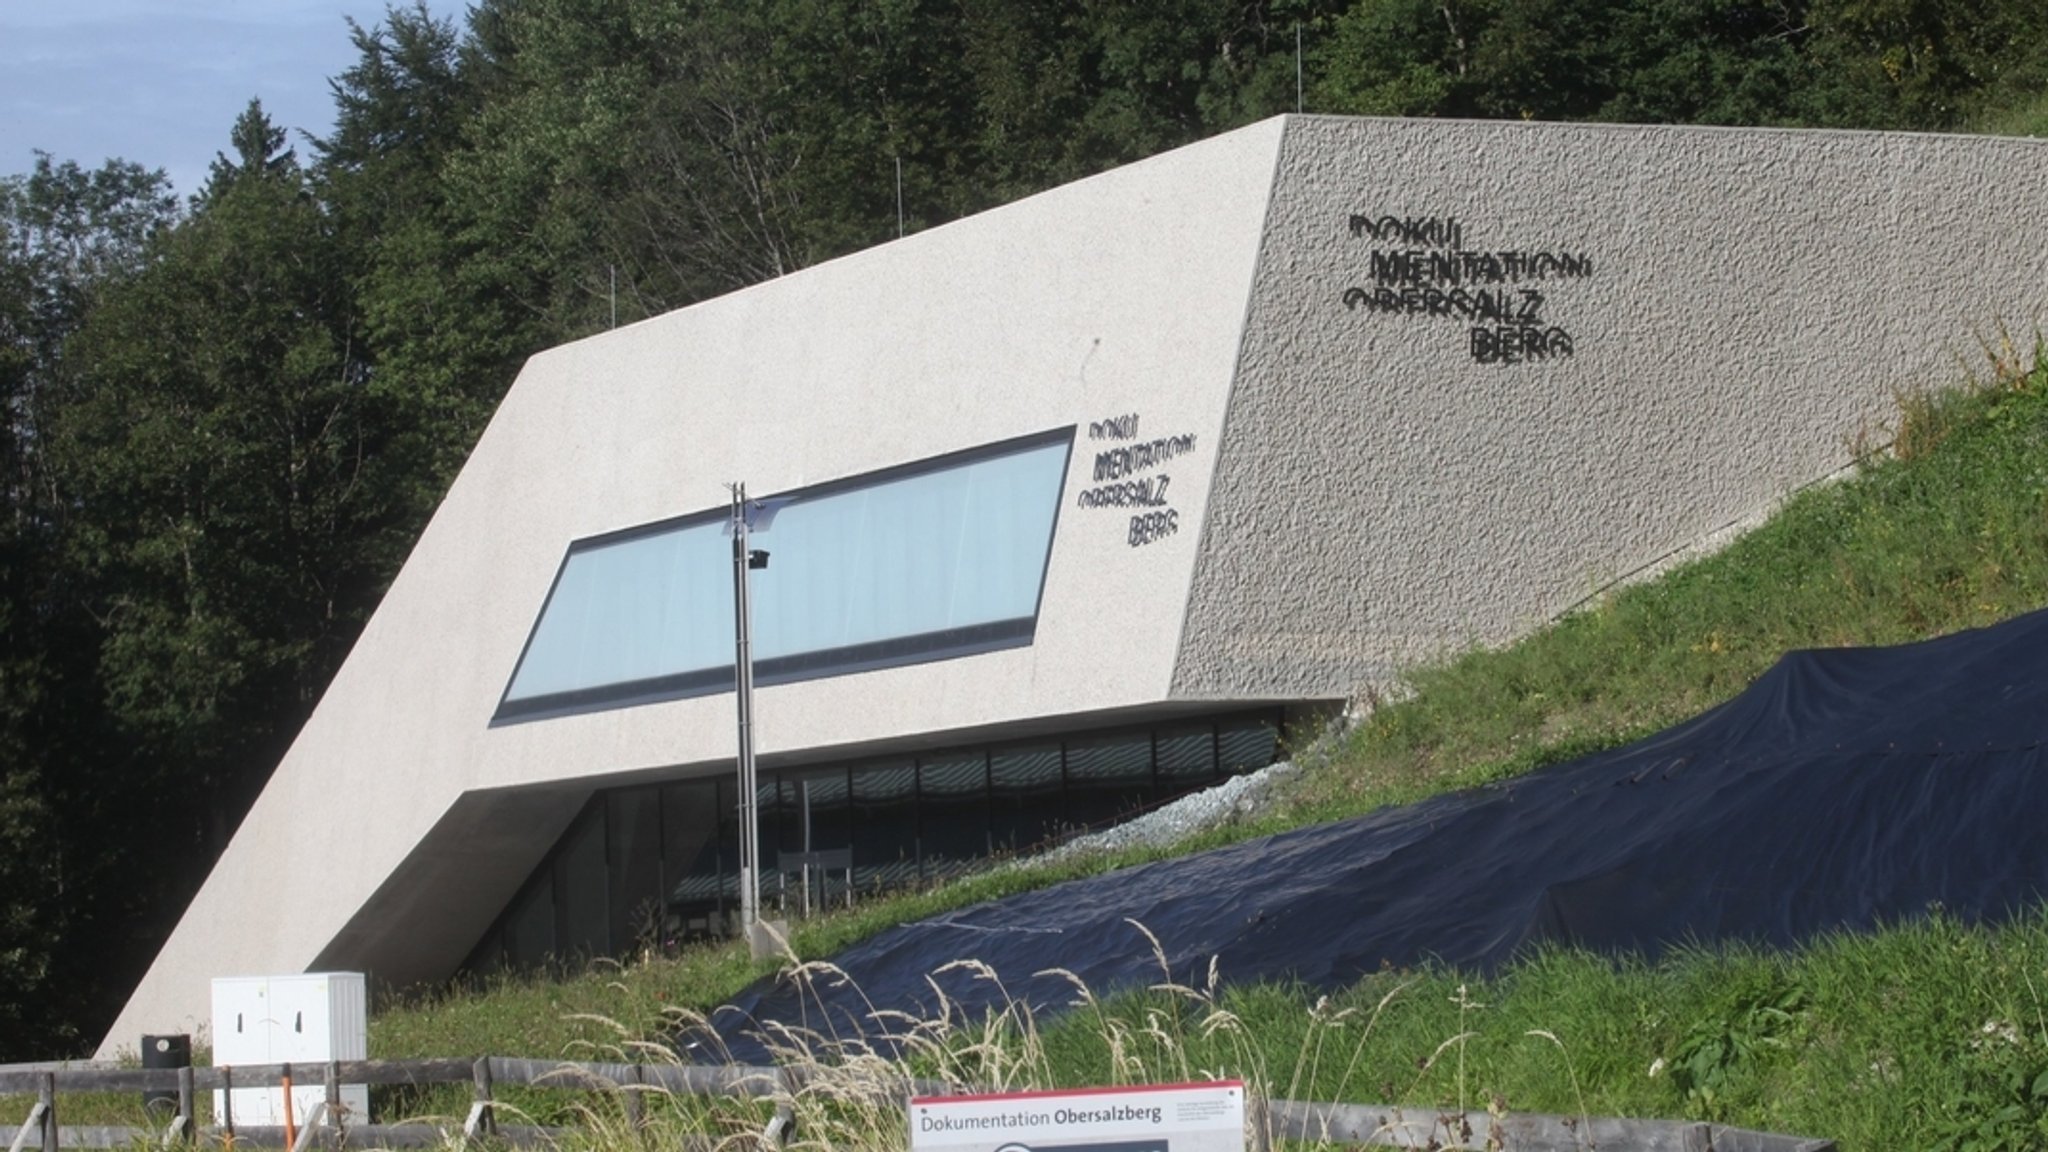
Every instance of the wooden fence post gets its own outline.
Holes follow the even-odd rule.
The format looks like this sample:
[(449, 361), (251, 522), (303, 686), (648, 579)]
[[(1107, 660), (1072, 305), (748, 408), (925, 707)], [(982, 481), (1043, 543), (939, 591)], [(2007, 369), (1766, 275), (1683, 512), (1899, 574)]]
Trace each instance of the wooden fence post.
[(1275, 1129), (1273, 1111), (1267, 1098), (1262, 1094), (1253, 1094), (1247, 1090), (1246, 1095), (1253, 1141), (1252, 1146), (1253, 1152), (1271, 1152), (1274, 1146)]
[(39, 1102), (43, 1104), (41, 1135), (43, 1152), (58, 1152), (59, 1139), (56, 1079), (54, 1073), (44, 1073), (39, 1091)]
[(645, 1126), (644, 1106), (642, 1086), (645, 1082), (643, 1067), (638, 1063), (631, 1065), (627, 1085), (622, 1086), (625, 1095), (624, 1104), (625, 1115), (630, 1128), (638, 1134)]
[(474, 1096), (469, 1122), (465, 1126), (465, 1135), (490, 1135), (495, 1132), (490, 1057), (486, 1056), (475, 1061), (473, 1076)]
[(222, 1107), (219, 1119), (223, 1133), (225, 1152), (232, 1152), (235, 1135), (233, 1108), (232, 1066), (224, 1065), (219, 1068), (221, 1076), (221, 1099)]
[(178, 1109), (183, 1122), (180, 1138), (182, 1142), (189, 1143), (193, 1141), (197, 1123), (195, 1108), (195, 1091), (194, 1072), (188, 1061), (186, 1065), (178, 1070)]
[(339, 1146), (343, 1141), (346, 1120), (342, 1101), (338, 1061), (329, 1061), (325, 1067), (324, 1080), (327, 1124), (336, 1134), (335, 1146)]

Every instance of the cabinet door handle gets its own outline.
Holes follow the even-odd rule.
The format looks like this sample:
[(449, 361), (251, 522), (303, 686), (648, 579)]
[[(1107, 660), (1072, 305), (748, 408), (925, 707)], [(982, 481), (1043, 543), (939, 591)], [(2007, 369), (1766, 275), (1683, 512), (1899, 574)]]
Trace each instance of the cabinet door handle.
[(295, 1013), (294, 1032), (303, 1033), (303, 1012)]
[(236, 1021), (236, 1029), (237, 1033), (241, 1033), (244, 1029), (243, 1020), (243, 1015), (237, 1012)]

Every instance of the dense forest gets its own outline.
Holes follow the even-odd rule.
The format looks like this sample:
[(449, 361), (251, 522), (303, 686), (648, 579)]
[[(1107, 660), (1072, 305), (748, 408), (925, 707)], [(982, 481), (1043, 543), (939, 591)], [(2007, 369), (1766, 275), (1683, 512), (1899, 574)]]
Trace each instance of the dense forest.
[(148, 161), (39, 158), (33, 172), (0, 179), (0, 491), (0, 1061), (78, 1055), (96, 1042), (311, 709), (523, 360), (535, 350), (735, 289), (896, 235), (915, 230), (1280, 112), (1937, 129), (2048, 130), (2048, 5), (2028, 0), (877, 0), (477, 0), (461, 27), (410, 7), (350, 27), (356, 62), (332, 81), (336, 120), (326, 135), (291, 135), (255, 102), (230, 126), (205, 186), (182, 203)]

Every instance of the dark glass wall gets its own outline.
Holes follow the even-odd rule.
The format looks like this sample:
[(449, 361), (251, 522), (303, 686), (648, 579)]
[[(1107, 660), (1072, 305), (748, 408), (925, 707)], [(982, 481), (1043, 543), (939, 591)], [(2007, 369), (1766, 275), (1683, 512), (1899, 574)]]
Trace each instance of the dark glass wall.
[(992, 752), (990, 762), (991, 775), (989, 840), (992, 853), (1023, 852), (1057, 835), (1067, 824), (1064, 773), (1059, 742), (1014, 746)]
[[(1277, 710), (1218, 718), (763, 774), (758, 796), (764, 864), (763, 906), (778, 916), (955, 875), (990, 855), (1028, 851), (1069, 834), (1111, 824), (1221, 779), (1267, 766), (1277, 754)], [(603, 790), (593, 797), (471, 954), (469, 970), (539, 967), (556, 960), (625, 955), (736, 930), (738, 817), (734, 780), (720, 777)]]
[(924, 759), (919, 766), (919, 831), (920, 861), (928, 878), (941, 878), (964, 870), (974, 862), (991, 854), (989, 754), (977, 751)]

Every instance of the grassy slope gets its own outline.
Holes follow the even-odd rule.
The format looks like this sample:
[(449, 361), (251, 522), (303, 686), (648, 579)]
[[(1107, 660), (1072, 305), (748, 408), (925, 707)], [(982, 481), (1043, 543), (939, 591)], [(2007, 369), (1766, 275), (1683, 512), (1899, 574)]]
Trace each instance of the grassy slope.
[[(1262, 1072), (1298, 1096), (1481, 1105), (1497, 1093), (1517, 1108), (1710, 1118), (1843, 1137), (1850, 1146), (1935, 1146), (2010, 1104), (1996, 1131), (2040, 1120), (2034, 1078), (2048, 1069), (2048, 1027), (2036, 990), (2048, 991), (2048, 918), (1994, 932), (1935, 921), (1876, 936), (1823, 941), (1795, 957), (1697, 954), (1645, 969), (1565, 954), (1540, 957), (1483, 986), (1440, 973), (1375, 979), (1317, 1015), (1287, 989), (1247, 989), (1168, 1013), (1182, 1047), (1153, 1054), (1145, 1069)], [(1788, 647), (1896, 642), (1987, 623), (2048, 604), (2048, 364), (2023, 372), (2010, 349), (1974, 388), (1904, 401), (1894, 456), (1872, 460), (1857, 478), (1800, 494), (1768, 523), (1718, 554), (1616, 595), (1504, 651), (1476, 652), (1412, 675), (1413, 696), (1384, 706), (1317, 764), (1281, 812), (1210, 837), (1208, 843), (1349, 814), (1569, 758), (1665, 726), (1735, 694)], [(668, 1012), (718, 1003), (764, 969), (726, 948), (593, 971), (571, 979), (507, 981), (483, 993), (454, 993), (380, 1013), (371, 1029), (380, 1056), (570, 1052), (660, 1030)], [(822, 956), (880, 926), (1129, 861), (1134, 856), (982, 877), (803, 926), (794, 943), (801, 956)], [(1084, 1013), (1050, 1031), (1044, 1077), (1066, 1083), (1136, 1075), (1129, 1040), (1106, 1043), (1103, 1021)], [(1110, 1006), (1133, 1023), (1116, 1035), (1139, 1035), (1159, 1003), (1136, 999)], [(1225, 1007), (1232, 1022), (1206, 1042), (1195, 1037), (1199, 1015)], [(1372, 1004), (1399, 985), (1364, 1046), (1357, 1043)], [(1346, 1006), (1355, 1011), (1338, 1026), (1322, 1023)]]
[(1978, 130), (1988, 134), (2020, 136), (2048, 137), (2048, 92), (2017, 96), (2008, 106), (1992, 108), (1981, 115), (1976, 125)]
[(2048, 603), (2048, 453), (2043, 453), (2040, 368), (2027, 375), (2008, 365), (1974, 388), (1905, 399), (1893, 458), (1872, 461), (1855, 480), (1805, 492), (1727, 550), (1647, 584), (1625, 590), (1507, 649), (1473, 654), (1411, 674), (1414, 698), (1377, 711), (1308, 800), (1313, 809), (1335, 815), (1387, 800), (1524, 770), (1660, 729), (1733, 696), (1789, 648), (1896, 643), (1993, 622)]

